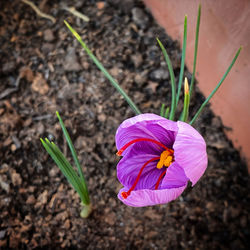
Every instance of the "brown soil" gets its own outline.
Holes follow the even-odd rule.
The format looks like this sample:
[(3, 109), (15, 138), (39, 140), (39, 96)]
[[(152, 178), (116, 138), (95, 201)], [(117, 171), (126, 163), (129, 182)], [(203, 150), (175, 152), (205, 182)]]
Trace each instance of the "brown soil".
[[(142, 111), (159, 113), (160, 103), (170, 104), (170, 86), (169, 75), (161, 52), (156, 43), (155, 37), (159, 37), (166, 46), (171, 57), (176, 75), (178, 75), (181, 54), (178, 43), (172, 41), (154, 21), (141, 2), (129, 0), (123, 1), (107, 1), (103, 4), (95, 1), (34, 1), (43, 11), (56, 17), (56, 25), (48, 20), (38, 17), (32, 9), (20, 1), (14, 0), (0, 2), (0, 62), (0, 190), (0, 249), (7, 249), (203, 249), (247, 249), (249, 242), (249, 184), (246, 165), (223, 132), (224, 126), (208, 107), (195, 125), (207, 141), (209, 162), (206, 173), (194, 188), (189, 187), (180, 198), (170, 204), (143, 208), (135, 208), (127, 207), (118, 200), (116, 195), (121, 186), (116, 178), (116, 165), (118, 161), (114, 140), (116, 129), (123, 120), (133, 115), (127, 104), (96, 68), (63, 24), (64, 18), (80, 33), (92, 50), (133, 99)], [(39, 138), (46, 137), (54, 140), (65, 153), (69, 153), (55, 114), (56, 109), (60, 112), (75, 144), (87, 180), (94, 209), (92, 216), (85, 220), (80, 218), (79, 198), (42, 147)], [(87, 24), (62, 9), (63, 2), (87, 15), (91, 21)], [(204, 98), (196, 87), (192, 107), (193, 111), (198, 108)], [(190, 73), (184, 72), (190, 79)]]

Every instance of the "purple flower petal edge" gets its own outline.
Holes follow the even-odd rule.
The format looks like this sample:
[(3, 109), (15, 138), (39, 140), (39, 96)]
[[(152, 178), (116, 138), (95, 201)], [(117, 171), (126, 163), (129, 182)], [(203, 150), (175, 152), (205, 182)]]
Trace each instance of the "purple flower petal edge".
[(128, 190), (125, 188), (121, 189), (118, 195), (118, 198), (125, 204), (129, 206), (136, 207), (152, 206), (156, 204), (164, 204), (169, 202), (178, 198), (185, 189), (186, 185), (181, 187), (168, 189), (157, 190), (141, 189), (143, 190), (132, 191), (130, 195), (125, 199), (121, 196), (121, 192), (126, 191)]
[[(175, 135), (178, 130), (177, 123), (166, 119), (160, 116), (153, 114), (142, 114), (128, 119), (122, 122), (117, 130), (116, 135), (116, 145), (118, 150), (127, 143), (132, 140), (140, 138), (148, 138), (156, 140), (170, 147), (174, 143)], [(123, 152), (126, 154), (129, 150)], [(152, 147), (155, 146), (151, 143)]]
[(206, 144), (202, 136), (193, 127), (188, 124), (184, 122), (177, 121), (178, 131), (175, 142), (173, 147), (175, 152), (175, 161), (183, 168), (186, 175), (192, 183), (192, 186), (194, 186), (206, 170), (208, 159), (207, 161)]

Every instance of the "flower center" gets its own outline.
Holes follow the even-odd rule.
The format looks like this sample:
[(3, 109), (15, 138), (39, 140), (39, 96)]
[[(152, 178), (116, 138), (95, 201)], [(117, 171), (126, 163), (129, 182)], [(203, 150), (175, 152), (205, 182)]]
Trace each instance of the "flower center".
[(165, 150), (167, 151), (163, 151), (161, 154), (159, 162), (157, 164), (157, 168), (160, 169), (164, 166), (167, 167), (168, 167), (172, 164), (173, 160), (173, 152), (175, 151), (171, 150), (172, 151), (168, 150), (169, 151)]
[[(121, 156), (124, 150), (126, 150), (128, 147), (137, 142), (145, 141), (154, 143), (160, 146), (165, 149), (161, 154), (160, 157), (155, 157), (147, 161), (141, 168), (133, 184), (129, 190), (127, 191), (122, 192), (121, 195), (125, 200), (135, 188), (140, 179), (140, 178), (145, 167), (150, 163), (154, 161), (159, 160), (157, 164), (157, 169), (160, 169), (164, 167), (169, 167), (172, 163), (174, 160), (174, 150), (168, 148), (160, 142), (153, 139), (145, 138), (140, 138), (132, 140), (123, 146), (117, 153), (118, 156)], [(161, 174), (156, 182), (155, 186), (155, 190), (157, 190), (163, 177), (165, 176), (167, 169), (165, 169)]]

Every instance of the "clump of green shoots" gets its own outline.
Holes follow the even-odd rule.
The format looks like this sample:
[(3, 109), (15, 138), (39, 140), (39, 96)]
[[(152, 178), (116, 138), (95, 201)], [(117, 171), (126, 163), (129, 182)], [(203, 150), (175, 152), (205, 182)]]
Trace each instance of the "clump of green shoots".
[(69, 147), (76, 166), (78, 171), (77, 173), (72, 166), (58, 147), (57, 145), (46, 138), (43, 140), (42, 138), (40, 139), (44, 147), (64, 175), (68, 181), (73, 187), (80, 197), (82, 208), (80, 215), (82, 218), (86, 218), (90, 215), (92, 208), (90, 201), (86, 180), (85, 180), (81, 166), (71, 139), (67, 130), (58, 112), (55, 112), (58, 118), (65, 137)]
[[(171, 107), (165, 107), (165, 104), (162, 104), (160, 111), (160, 115), (170, 120), (175, 120), (175, 115), (176, 109), (179, 103), (180, 93), (183, 86), (184, 90), (184, 97), (183, 110), (181, 115), (178, 120), (182, 121), (187, 122), (192, 126), (206, 105), (213, 96), (217, 91), (223, 82), (233, 66), (242, 48), (240, 47), (236, 53), (230, 65), (221, 79), (214, 89), (197, 111), (193, 118), (189, 120), (189, 106), (192, 93), (194, 86), (194, 82), (195, 78), (197, 57), (198, 45), (198, 41), (200, 24), (201, 10), (201, 5), (199, 5), (197, 17), (194, 54), (193, 70), (190, 87), (187, 78), (183, 81), (184, 75), (185, 58), (186, 54), (187, 34), (187, 16), (185, 16), (184, 23), (183, 42), (181, 64), (178, 84), (176, 89), (176, 80), (173, 69), (171, 61), (167, 52), (160, 40), (156, 38), (164, 56), (170, 74), (170, 78), (172, 93)], [(95, 56), (91, 51), (86, 44), (81, 38), (79, 34), (71, 27), (67, 21), (64, 21), (66, 25), (81, 45), (91, 59), (120, 94), (122, 95), (136, 115), (140, 114), (142, 113), (131, 99), (125, 92), (112, 76), (107, 71), (102, 64)]]

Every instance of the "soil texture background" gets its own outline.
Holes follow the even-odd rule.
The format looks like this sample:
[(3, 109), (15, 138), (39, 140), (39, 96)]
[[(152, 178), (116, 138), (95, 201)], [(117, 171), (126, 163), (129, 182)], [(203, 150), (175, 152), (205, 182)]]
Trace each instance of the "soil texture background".
[[(149, 12), (140, 1), (118, 0), (100, 2), (92, 0), (88, 1), (71, 0), (67, 1), (32, 1), (44, 12), (56, 18), (55, 25), (49, 20), (38, 16), (29, 6), (20, 1), (12, 0), (0, 2), (0, 175), (0, 249), (202, 249), (246, 249), (249, 244), (249, 183), (246, 165), (224, 133), (224, 127), (219, 117), (215, 116), (208, 106), (194, 126), (204, 137), (207, 143), (209, 163), (205, 174), (194, 188), (188, 187), (181, 197), (169, 204), (142, 208), (127, 207), (116, 198), (121, 185), (116, 178), (116, 165), (119, 159), (116, 155), (115, 132), (121, 122), (134, 115), (126, 103), (91, 61), (64, 25), (63, 20), (67, 20), (79, 33), (83, 39), (144, 113), (148, 112), (159, 113), (161, 104), (170, 105), (171, 97), (170, 79), (166, 64), (155, 38), (159, 37), (169, 52), (177, 79), (181, 60), (181, 52), (178, 44), (170, 39), (161, 27), (156, 24)], [(68, 149), (55, 114), (56, 109), (60, 113), (76, 147), (87, 181), (94, 210), (92, 215), (86, 220), (80, 218), (80, 202), (78, 197), (41, 145), (39, 138), (47, 137), (52, 140), (70, 157)], [(205, 99), (196, 86), (191, 104), (191, 117)], [(73, 7), (89, 17), (90, 21), (86, 22), (66, 11), (64, 6)], [(185, 76), (191, 78), (190, 73), (185, 69)]]

